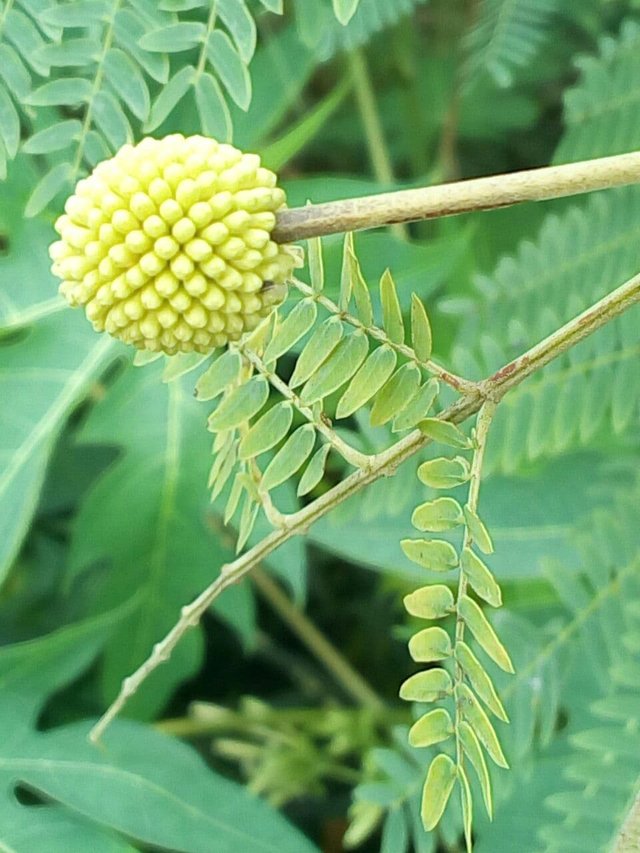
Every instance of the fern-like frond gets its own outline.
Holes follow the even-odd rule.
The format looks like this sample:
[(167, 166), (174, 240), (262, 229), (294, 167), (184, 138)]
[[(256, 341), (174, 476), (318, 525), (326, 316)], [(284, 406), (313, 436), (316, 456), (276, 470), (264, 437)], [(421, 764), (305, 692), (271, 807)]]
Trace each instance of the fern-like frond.
[(640, 147), (640, 27), (636, 22), (628, 21), (623, 24), (619, 37), (615, 39), (608, 36), (601, 41), (599, 55), (580, 58), (576, 63), (581, 71), (581, 80), (577, 86), (568, 90), (565, 96), (565, 132), (554, 158), (556, 164), (631, 151)]
[[(359, 0), (357, 7), (345, 26), (336, 19), (331, 0), (296, 0), (296, 17), (298, 30), (304, 43), (313, 48), (321, 59), (325, 60), (342, 50), (351, 50), (363, 45), (377, 33), (395, 25), (404, 17), (412, 13), (417, 6), (428, 0)], [(333, 0), (334, 4), (339, 3), (354, 6), (353, 0)]]
[[(610, 603), (607, 608), (600, 607), (598, 631), (590, 630), (585, 638), (592, 654), (593, 666), (608, 669), (609, 679), (603, 697), (592, 705), (595, 725), (570, 737), (572, 752), (566, 766), (567, 790), (550, 796), (546, 804), (560, 817), (542, 829), (540, 835), (550, 853), (587, 849), (600, 853), (622, 852), (633, 849), (629, 840), (638, 832), (637, 797), (640, 786), (640, 755), (637, 732), (640, 721), (640, 670), (637, 659), (640, 641), (640, 538), (637, 520), (638, 490), (637, 485), (620, 497), (610, 511), (600, 513), (592, 519), (585, 537), (585, 582), (595, 590), (594, 601), (603, 597)], [(566, 592), (575, 607), (576, 590), (568, 588)], [(608, 593), (615, 588), (615, 608), (613, 596)]]
[(551, 32), (552, 22), (563, 5), (562, 0), (482, 0), (477, 19), (469, 34), (467, 47), (469, 52), (466, 71), (470, 80), (479, 73), (489, 73), (500, 87), (512, 86), (517, 69), (530, 64)]
[(21, 122), (28, 117), (25, 101), (36, 80), (49, 75), (49, 64), (41, 53), (50, 41), (60, 37), (60, 28), (48, 23), (41, 14), (50, 3), (38, 3), (33, 0), (4, 0), (0, 5), (0, 181), (6, 177), (8, 160), (12, 160), (18, 152), (21, 132)]
[[(492, 333), (482, 333), (473, 352), (465, 346), (474, 337), (468, 325), (453, 361), (466, 376), (486, 376), (545, 337), (603, 295), (638, 271), (637, 242), (640, 236), (640, 193), (636, 187), (593, 197), (584, 209), (575, 208), (560, 216), (552, 215), (546, 220), (535, 243), (523, 243), (515, 258), (503, 258), (492, 276), (477, 279), (481, 296), (473, 322)], [(635, 422), (640, 401), (640, 374), (637, 369), (640, 345), (637, 333), (639, 310), (634, 308), (510, 393), (499, 407), (489, 450), (489, 467), (514, 472), (523, 461), (558, 455), (573, 443), (587, 445), (603, 429), (620, 434)]]
[[(484, 376), (541, 339), (617, 285), (638, 272), (637, 242), (640, 235), (640, 189), (632, 187), (591, 197), (586, 203), (546, 220), (535, 242), (522, 244), (515, 258), (502, 259), (492, 276), (477, 279), (481, 295), (477, 316), (463, 329), (455, 363), (465, 375)], [(637, 369), (640, 341), (637, 335), (639, 310), (635, 308), (508, 395), (497, 413), (488, 465), (514, 471), (524, 461), (556, 456), (572, 444), (589, 444), (600, 430), (622, 434), (635, 420), (640, 403), (640, 374)], [(640, 95), (637, 85), (640, 27), (628, 23), (618, 40), (603, 41), (600, 58), (582, 61), (583, 79), (566, 97), (567, 132), (559, 148), (556, 161), (601, 156), (640, 147), (640, 125), (634, 105)], [(472, 326), (492, 331), (479, 337), (472, 352), (467, 347), (473, 335)]]

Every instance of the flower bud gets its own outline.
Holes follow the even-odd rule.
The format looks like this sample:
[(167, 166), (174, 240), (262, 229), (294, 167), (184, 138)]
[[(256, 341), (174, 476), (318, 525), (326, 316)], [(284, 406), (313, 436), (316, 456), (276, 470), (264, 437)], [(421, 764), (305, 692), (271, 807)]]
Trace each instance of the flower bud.
[(259, 158), (209, 138), (176, 134), (157, 140), (148, 137), (135, 146), (126, 145), (111, 159), (100, 163), (90, 176), (80, 181), (55, 226), (61, 238), (50, 247), (54, 273), (62, 279), (60, 290), (72, 306), (83, 306), (96, 331), (105, 331), (138, 348), (174, 354), (178, 352), (207, 352), (252, 330), (286, 294), (285, 284), (298, 262), (294, 247), (277, 245), (271, 238), (276, 213), (285, 203), (285, 192), (276, 186), (277, 176), (261, 166)]

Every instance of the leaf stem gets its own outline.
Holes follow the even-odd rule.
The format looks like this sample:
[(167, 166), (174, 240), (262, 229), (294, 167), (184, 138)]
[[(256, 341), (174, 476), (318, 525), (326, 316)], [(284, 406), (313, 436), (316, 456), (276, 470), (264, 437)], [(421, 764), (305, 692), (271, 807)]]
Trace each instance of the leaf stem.
[(104, 64), (113, 40), (116, 18), (124, 0), (114, 0), (111, 13), (108, 19), (101, 53), (97, 61), (97, 67), (88, 101), (80, 135), (76, 155), (72, 167), (72, 181), (74, 181), (82, 165), (87, 137), (91, 128), (95, 99), (100, 91), (104, 74)]
[(285, 243), (332, 234), (360, 230), (481, 210), (500, 208), (527, 201), (541, 201), (636, 183), (640, 181), (640, 151), (631, 153), (560, 165), (415, 189), (403, 190), (284, 210), (279, 213), (273, 235), (276, 242)]
[[(488, 399), (479, 411), (476, 423), (475, 440), (475, 448), (471, 465), (467, 503), (470, 510), (476, 514), (477, 509), (483, 462), (489, 430), (498, 404)], [(464, 572), (460, 566), (456, 604), (456, 621), (454, 651), (454, 658), (458, 644), (464, 641), (465, 623), (460, 613), (460, 603), (467, 592), (467, 580)], [(464, 762), (464, 755), (459, 733), (463, 719), (461, 708), (456, 698), (456, 691), (454, 686), (455, 716), (454, 728), (456, 735), (456, 763), (458, 767), (462, 767)], [(462, 547), (462, 552), (473, 544), (473, 540), (469, 527), (465, 525)], [(456, 659), (455, 670), (455, 686), (461, 685), (464, 679), (464, 671)]]
[[(387, 449), (371, 457), (371, 464), (367, 469), (358, 470), (311, 503), (287, 518), (286, 526), (274, 531), (234, 561), (223, 566), (219, 575), (198, 597), (182, 608), (179, 620), (162, 640), (155, 645), (149, 658), (130, 676), (123, 681), (119, 694), (90, 733), (91, 740), (97, 742), (108, 726), (151, 673), (169, 658), (174, 648), (187, 631), (198, 624), (200, 618), (226, 588), (238, 582), (281, 545), (296, 535), (304, 535), (310, 526), (360, 490), (384, 476), (391, 476), (400, 464), (415, 454), (430, 442), (430, 438), (416, 429)], [(458, 424), (478, 412), (487, 399), (496, 404), (512, 388), (630, 307), (640, 301), (640, 274), (632, 278), (525, 353), (474, 387), (474, 393), (462, 396), (439, 416), (441, 420)]]

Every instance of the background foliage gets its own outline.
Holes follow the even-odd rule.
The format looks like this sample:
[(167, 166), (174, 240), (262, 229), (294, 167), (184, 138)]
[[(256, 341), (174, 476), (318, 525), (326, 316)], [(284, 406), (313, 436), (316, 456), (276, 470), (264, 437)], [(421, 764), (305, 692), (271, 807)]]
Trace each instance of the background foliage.
[[(411, 510), (425, 498), (412, 462), (346, 504), (274, 555), (255, 580), (228, 590), (200, 629), (187, 638), (109, 732), (104, 756), (87, 747), (83, 734), (126, 676), (233, 552), (233, 539), (222, 528), (223, 503), (210, 504), (206, 487), (212, 441), (205, 424), (210, 410), (191, 395), (198, 373), (163, 378), (163, 362), (136, 368), (125, 348), (95, 336), (85, 318), (63, 308), (46, 260), (54, 218), (75, 179), (127, 140), (174, 131), (208, 133), (262, 153), (267, 165), (280, 170), (291, 204), (640, 149), (640, 10), (635, 0), (333, 0), (292, 2), (235, 0), (5, 0), (0, 6), (0, 553), (0, 687), (2, 695), (0, 842), (15, 850), (341, 850), (346, 843), (368, 850), (462, 850), (461, 818), (453, 805), (436, 833), (425, 836), (419, 826), (418, 799), (427, 757), (405, 745), (412, 712), (396, 698), (399, 683), (412, 672), (405, 642), (414, 629), (400, 603), (422, 574), (397, 546), (410, 532)], [(500, 405), (489, 443), (481, 507), (497, 547), (491, 564), (504, 590), (505, 607), (495, 621), (516, 665), (516, 675), (499, 684), (511, 722), (502, 735), (512, 772), (494, 771), (495, 820), (475, 815), (477, 851), (610, 850), (638, 786), (638, 508), (639, 313), (636, 307), (515, 390)], [(577, 200), (550, 202), (355, 237), (358, 257), (369, 283), (391, 266), (406, 315), (414, 289), (430, 309), (438, 360), (475, 379), (515, 356), (639, 269), (640, 189), (632, 187)], [(333, 659), (346, 659), (384, 702), (383, 711), (355, 702), (349, 679), (324, 670), (317, 631)], [(367, 452), (384, 444), (389, 433), (355, 416), (343, 430), (349, 442)], [(338, 299), (341, 241), (324, 240), (327, 296)], [(331, 457), (314, 497), (342, 476), (340, 464)], [(280, 504), (292, 511), (305, 500), (286, 487)]]

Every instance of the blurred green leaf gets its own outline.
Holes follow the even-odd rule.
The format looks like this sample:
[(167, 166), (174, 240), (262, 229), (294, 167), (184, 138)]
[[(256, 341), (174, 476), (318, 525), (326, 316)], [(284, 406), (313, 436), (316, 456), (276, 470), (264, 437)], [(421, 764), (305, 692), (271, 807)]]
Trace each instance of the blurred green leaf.
[[(217, 523), (210, 513), (205, 474), (210, 464), (209, 438), (205, 428), (207, 409), (193, 399), (188, 376), (165, 385), (161, 382), (162, 364), (158, 362), (141, 368), (128, 368), (99, 405), (93, 409), (79, 436), (83, 443), (116, 445), (122, 448), (122, 457), (101, 476), (83, 501), (74, 525), (71, 558), (74, 574), (99, 561), (103, 564), (94, 607), (116, 604), (139, 591), (138, 607), (125, 626), (127, 643), (115, 640), (107, 645), (103, 677), (104, 697), (112, 698), (121, 682), (148, 654), (153, 645), (176, 621), (180, 608), (212, 581), (223, 562), (231, 558), (229, 547), (217, 534)], [(160, 668), (131, 703), (131, 712), (147, 717), (161, 709), (178, 683), (198, 669), (202, 653), (202, 640), (198, 631), (189, 633), (166, 665)], [(220, 597), (215, 609), (248, 643), (253, 635), (253, 607), (249, 587), (241, 586)]]
[[(117, 636), (131, 607), (127, 606), (33, 641), (0, 649), (0, 683), (6, 696), (0, 714), (4, 736), (0, 752), (0, 768), (5, 790), (0, 802), (1, 844), (8, 850), (22, 849), (42, 853), (58, 850), (82, 851), (88, 849), (118, 853), (135, 849), (125, 840), (130, 837), (143, 845), (176, 850), (209, 851), (213, 842), (219, 851), (237, 851), (239, 843), (257, 851), (313, 851), (313, 845), (254, 795), (213, 772), (190, 748), (147, 727), (116, 720), (104, 737), (103, 745), (91, 745), (87, 738), (89, 727), (84, 722), (37, 733), (32, 727), (49, 693), (65, 685), (85, 669), (109, 637)], [(45, 800), (45, 804), (30, 807), (19, 802), (12, 791), (17, 782)]]

